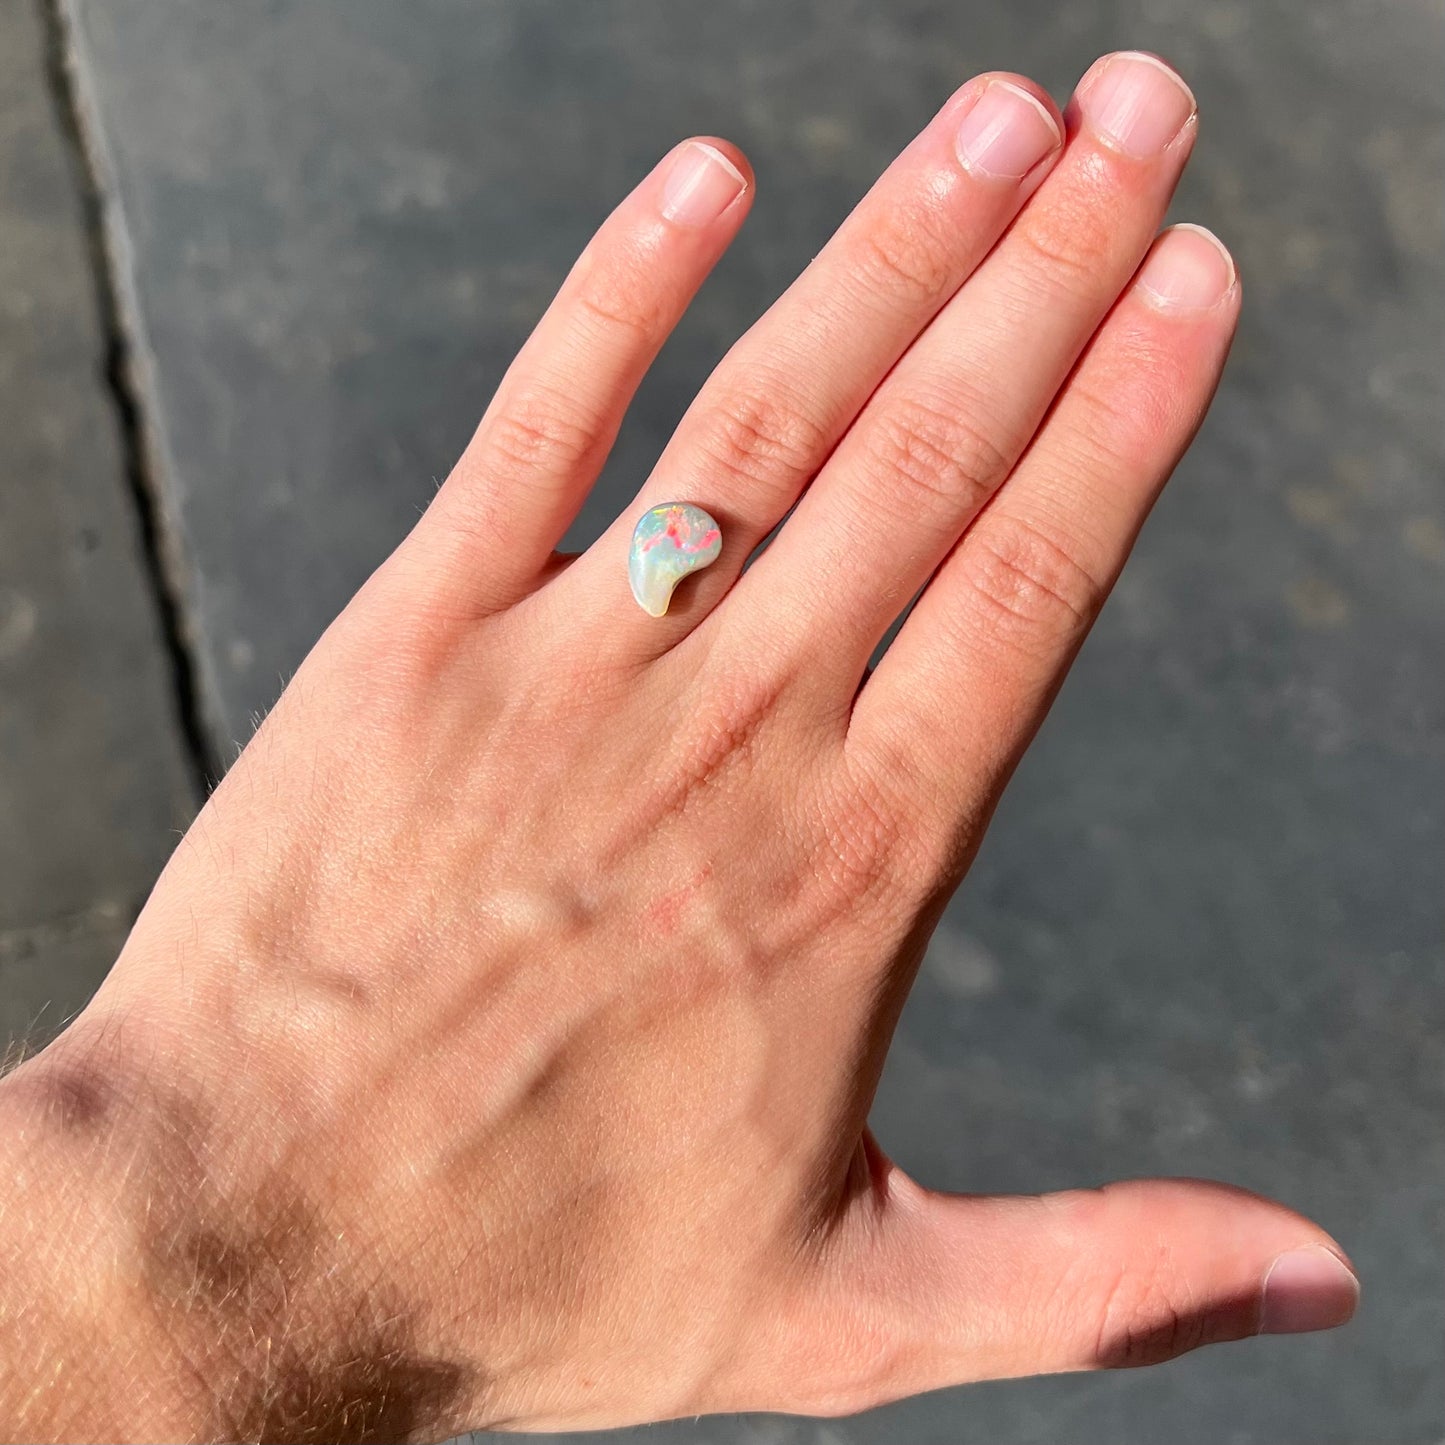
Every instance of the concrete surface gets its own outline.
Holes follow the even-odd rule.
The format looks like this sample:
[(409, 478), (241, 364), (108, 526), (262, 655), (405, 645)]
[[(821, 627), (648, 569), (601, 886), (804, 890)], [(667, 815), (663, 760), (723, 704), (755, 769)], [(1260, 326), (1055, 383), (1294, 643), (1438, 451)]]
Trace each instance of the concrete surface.
[[(975, 872), (946, 917), (902, 1026), (874, 1120), (881, 1138), (907, 1168), (939, 1186), (1035, 1190), (1150, 1172), (1214, 1175), (1280, 1196), (1334, 1229), (1360, 1265), (1367, 1291), (1356, 1323), (1336, 1336), (1263, 1340), (1201, 1353), (1159, 1370), (972, 1387), (844, 1421), (706, 1420), (635, 1433), (638, 1441), (1287, 1445), (1434, 1445), (1445, 1433), (1445, 971), (1442, 967), (1442, 588), (1445, 566), (1440, 407), (1445, 258), (1440, 228), (1442, 12), (1433, 0), (981, 4), (911, 0), (719, 0), (718, 4), (310, 0), (252, 6), (136, 0), (66, 0), (102, 170), (125, 240), (123, 285), (144, 357), (145, 413), (157, 428), (168, 527), (181, 544), (202, 711), (217, 751), (231, 750), (331, 615), (410, 524), (466, 438), (503, 367), (599, 217), (660, 152), (687, 132), (718, 131), (744, 144), (759, 170), (759, 207), (648, 383), (575, 540), (583, 542), (627, 495), (715, 358), (806, 261), (880, 167), (967, 74), (996, 65), (1031, 72), (1063, 97), (1094, 54), (1118, 46), (1157, 48), (1180, 64), (1198, 91), (1204, 132), (1175, 214), (1214, 225), (1236, 250), (1247, 285), (1246, 320), (1219, 403), (1002, 810)], [(107, 759), (134, 740), (91, 743)]]
[(105, 375), (107, 349), (82, 204), (82, 180), (47, 77), (44, 34), (33, 4), (0, 5), (0, 1050), (28, 1036), (44, 1037), (83, 1004), (103, 976), (192, 808), (191, 781), (180, 742), (166, 657), (125, 470), (120, 426)]

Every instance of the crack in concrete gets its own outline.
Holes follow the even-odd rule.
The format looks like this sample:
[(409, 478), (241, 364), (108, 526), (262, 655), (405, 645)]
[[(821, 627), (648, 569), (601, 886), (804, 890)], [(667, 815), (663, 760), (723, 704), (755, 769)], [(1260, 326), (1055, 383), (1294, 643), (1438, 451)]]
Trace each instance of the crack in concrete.
[(195, 643), (195, 628), (187, 612), (184, 553), (167, 517), (154, 433), (137, 376), (137, 348), (122, 300), (115, 216), (103, 185), (92, 123), (88, 120), (79, 87), (64, 0), (36, 0), (45, 39), (45, 71), (79, 195), (98, 318), (104, 340), (103, 377), (116, 419), (126, 480), (137, 516), (145, 570), (157, 611), (161, 639), (169, 664), (178, 724), (198, 799), (203, 799), (224, 772), (211, 739), (219, 733), (207, 727), (209, 712), (201, 683), (203, 669)]

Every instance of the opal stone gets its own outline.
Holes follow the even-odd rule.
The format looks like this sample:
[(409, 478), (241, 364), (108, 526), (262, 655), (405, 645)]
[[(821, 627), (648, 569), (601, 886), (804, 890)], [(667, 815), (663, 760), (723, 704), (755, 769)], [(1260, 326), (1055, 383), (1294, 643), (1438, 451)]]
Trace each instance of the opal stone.
[(704, 510), (688, 503), (669, 503), (650, 508), (640, 519), (634, 531), (629, 553), (628, 572), (633, 597), (651, 617), (665, 616), (674, 590), (682, 578), (713, 563), (721, 551), (721, 531), (716, 521)]

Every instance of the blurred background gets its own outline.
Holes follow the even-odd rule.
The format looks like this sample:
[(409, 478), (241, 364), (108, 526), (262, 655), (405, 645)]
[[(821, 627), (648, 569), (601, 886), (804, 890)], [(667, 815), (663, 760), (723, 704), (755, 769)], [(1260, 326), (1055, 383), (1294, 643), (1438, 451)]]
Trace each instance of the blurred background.
[(1438, 1444), (1445, 1436), (1445, 475), (1442, 454), (1445, 7), (1437, 0), (709, 0), (410, 0), (0, 0), (0, 1033), (46, 1036), (89, 997), (187, 820), (322, 627), (427, 505), (521, 339), (600, 217), (677, 138), (719, 132), (744, 146), (759, 175), (755, 215), (654, 370), (573, 541), (583, 544), (630, 494), (710, 366), (807, 261), (893, 153), (972, 72), (1024, 70), (1063, 99), (1095, 55), (1120, 46), (1156, 49), (1179, 65), (1200, 98), (1202, 136), (1173, 214), (1215, 227), (1238, 257), (1247, 290), (1244, 324), (1222, 392), (939, 932), (902, 1025), (873, 1122), (886, 1147), (928, 1183), (958, 1189), (1035, 1191), (1151, 1172), (1216, 1176), (1275, 1195), (1319, 1219), (1350, 1251), (1366, 1283), (1360, 1315), (1344, 1332), (1220, 1347), (1155, 1370), (974, 1386), (842, 1421), (720, 1418), (624, 1434), (653, 1442), (1130, 1445)]

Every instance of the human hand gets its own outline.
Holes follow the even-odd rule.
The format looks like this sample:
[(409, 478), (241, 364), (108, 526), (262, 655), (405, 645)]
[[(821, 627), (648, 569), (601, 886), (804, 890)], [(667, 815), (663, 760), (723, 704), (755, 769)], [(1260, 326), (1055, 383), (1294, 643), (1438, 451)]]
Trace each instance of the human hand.
[[(595, 477), (635, 385), (752, 201), (746, 161), (720, 140), (680, 146), (606, 222), (506, 378), (467, 451), (424, 519), (325, 635), (177, 851), (109, 980), (68, 1034), (0, 1085), (5, 1158), (17, 1180), (4, 1218), (0, 1340), (22, 1394), (0, 1385), (0, 1422), (22, 1434), (232, 1438), (432, 1438), (473, 1426), (571, 1430), (719, 1410), (849, 1411), (963, 1380), (1161, 1360), (1202, 1343), (1347, 1319), (1357, 1288), (1328, 1235), (1279, 1205), (1201, 1181), (1142, 1181), (1037, 1198), (946, 1197), (902, 1176), (865, 1129), (894, 1024), (932, 927), (1216, 383), (1240, 305), (1232, 265), (1209, 237), (1185, 228), (1151, 244), (1196, 131), (1191, 97), (1158, 61), (1124, 55), (1091, 70), (1067, 117), (1018, 76), (969, 83), (901, 156), (809, 269), (718, 367), (632, 506), (583, 557), (553, 553)], [(627, 543), (644, 507), (671, 499), (698, 503), (722, 523), (723, 553), (653, 620), (628, 595)], [(923, 596), (871, 677), (869, 655), (918, 590)], [(746, 575), (741, 565), (796, 502), (787, 524)]]

